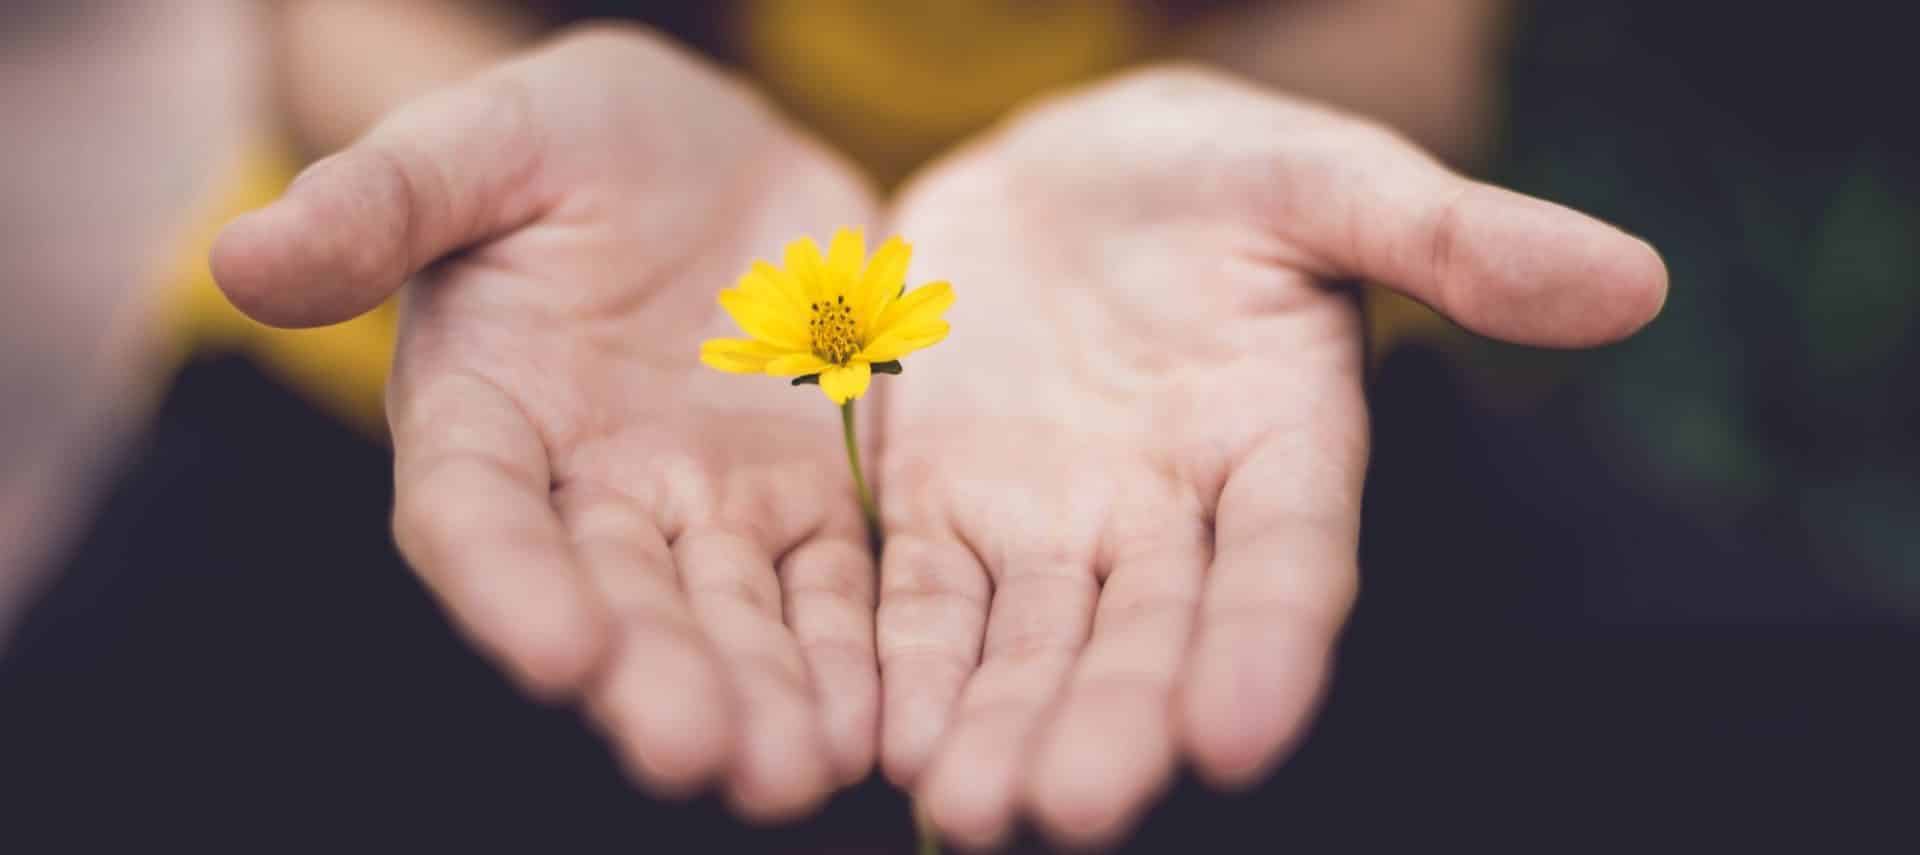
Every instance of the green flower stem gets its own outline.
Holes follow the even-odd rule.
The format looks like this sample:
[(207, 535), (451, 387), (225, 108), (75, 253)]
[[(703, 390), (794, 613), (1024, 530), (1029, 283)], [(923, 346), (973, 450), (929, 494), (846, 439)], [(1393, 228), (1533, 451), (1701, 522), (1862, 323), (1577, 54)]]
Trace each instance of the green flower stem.
[(862, 470), (855, 425), (854, 399), (849, 399), (841, 406), (844, 438), (849, 462), (857, 490), (859, 502), (865, 519), (870, 543), (877, 549), (882, 539), (880, 521), (876, 505)]
[[(882, 531), (876, 504), (862, 469), (856, 430), (854, 399), (850, 399), (841, 406), (844, 439), (849, 463), (869, 536), (869, 541), (877, 557), (882, 538)], [(931, 825), (920, 811), (914, 810), (914, 819), (919, 855), (939, 855), (940, 849), (938, 839)]]
[[(882, 539), (882, 530), (876, 504), (862, 469), (856, 430), (854, 399), (850, 399), (841, 406), (844, 439), (849, 462), (867, 529), (870, 543), (877, 557)], [(914, 813), (919, 855), (940, 855), (939, 841), (930, 823), (917, 809)]]
[(930, 822), (921, 811), (915, 810), (915, 825), (918, 838), (918, 855), (940, 855), (941, 851), (938, 838)]

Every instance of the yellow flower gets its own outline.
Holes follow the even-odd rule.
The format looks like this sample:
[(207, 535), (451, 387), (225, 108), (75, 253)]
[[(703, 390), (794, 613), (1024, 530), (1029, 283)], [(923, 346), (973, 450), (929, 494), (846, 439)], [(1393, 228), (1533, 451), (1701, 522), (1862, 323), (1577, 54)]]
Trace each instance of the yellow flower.
[(897, 372), (900, 357), (943, 340), (950, 326), (941, 316), (955, 299), (948, 282), (934, 282), (908, 291), (903, 289), (911, 248), (896, 236), (883, 243), (868, 261), (862, 231), (844, 228), (835, 232), (824, 260), (813, 238), (801, 238), (786, 246), (784, 268), (757, 260), (733, 288), (721, 291), (718, 302), (751, 339), (711, 339), (701, 344), (701, 362), (721, 371), (816, 379), (821, 389), (837, 405), (863, 396), (875, 370)]

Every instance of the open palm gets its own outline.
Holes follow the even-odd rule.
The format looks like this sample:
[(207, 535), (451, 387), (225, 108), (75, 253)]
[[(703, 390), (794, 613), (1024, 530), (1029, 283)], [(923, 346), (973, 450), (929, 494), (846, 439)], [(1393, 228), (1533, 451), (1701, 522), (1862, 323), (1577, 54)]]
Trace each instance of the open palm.
[(791, 817), (872, 768), (877, 695), (872, 639), (873, 566), (838, 438), (837, 415), (812, 392), (717, 379), (695, 361), (701, 339), (732, 331), (713, 299), (718, 287), (795, 236), (869, 221), (871, 197), (839, 164), (793, 133), (740, 87), (663, 43), (629, 31), (579, 34), (398, 113), (356, 146), (310, 170), (280, 203), (233, 225), (215, 252), (220, 284), (252, 315), (290, 326), (338, 321), (379, 302), (412, 276), (387, 400), (396, 456), (395, 532), (404, 554), (475, 640), (506, 663), (528, 688), (551, 697), (581, 696), (641, 779), (662, 792), (684, 792), (718, 780), (747, 815)]
[(1379, 128), (1201, 72), (1156, 69), (1039, 106), (914, 183), (895, 211), (893, 227), (916, 245), (914, 276), (954, 281), (953, 336), (886, 389), (879, 491), (888, 532), (877, 626), (884, 701), (882, 760), (893, 779), (912, 788), (941, 832), (971, 845), (995, 843), (1024, 812), (1070, 842), (1100, 842), (1119, 834), (1185, 757), (1214, 782), (1244, 784), (1266, 769), (1309, 719), (1355, 588), (1358, 523), (1368, 437), (1360, 315), (1344, 280), (1387, 282), (1482, 333), (1540, 345), (1585, 346), (1627, 335), (1658, 311), (1665, 271), (1647, 246), (1574, 212), (1461, 179)]
[(336, 322), (373, 307), (411, 280), (388, 406), (396, 454), (396, 535), (408, 559), (475, 640), (537, 694), (584, 699), (641, 780), (666, 793), (719, 783), (750, 817), (792, 817), (871, 768), (882, 693), (881, 759), (950, 837), (990, 844), (1025, 812), (1075, 842), (1118, 835), (1184, 756), (1213, 781), (1244, 784), (1269, 766), (1308, 718), (1355, 584), (1355, 545), (1367, 434), (1358, 310), (1339, 282), (1360, 278), (1395, 286), (1479, 332), (1525, 343), (1583, 347), (1627, 335), (1658, 311), (1666, 274), (1647, 246), (1577, 213), (1455, 177), (1384, 130), (1199, 72), (1153, 70), (1036, 108), (918, 180), (897, 206), (891, 226), (916, 245), (913, 278), (953, 281), (952, 338), (873, 391), (885, 546), (878, 594), (832, 411), (814, 392), (707, 374), (696, 358), (700, 341), (734, 332), (713, 301), (718, 288), (792, 237), (872, 221), (872, 198), (841, 166), (711, 69), (641, 33), (580, 33), (396, 114), (356, 145), (310, 170), (279, 203), (232, 224), (215, 249), (215, 275), (251, 316), (288, 327)]

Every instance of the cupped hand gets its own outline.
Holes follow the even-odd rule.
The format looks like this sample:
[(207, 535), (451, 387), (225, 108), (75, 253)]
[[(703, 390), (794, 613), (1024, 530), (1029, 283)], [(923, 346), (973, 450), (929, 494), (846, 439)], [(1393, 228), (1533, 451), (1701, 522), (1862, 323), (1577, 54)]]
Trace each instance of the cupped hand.
[(916, 245), (914, 277), (953, 281), (952, 335), (886, 388), (878, 482), (887, 531), (877, 628), (883, 692), (882, 764), (946, 836), (972, 846), (998, 842), (1023, 814), (1068, 843), (1102, 843), (1120, 836), (1184, 759), (1217, 785), (1252, 783), (1303, 733), (1326, 679), (1330, 654), (1355, 593), (1358, 520), (1368, 449), (1361, 319), (1348, 281), (1372, 281), (1394, 287), (1482, 334), (1537, 346), (1587, 347), (1627, 336), (1657, 313), (1667, 284), (1663, 264), (1648, 245), (1576, 212), (1455, 176), (1387, 130), (1200, 71), (1151, 70), (1037, 106), (911, 185), (892, 226)]
[(878, 688), (872, 646), (873, 566), (840, 444), (837, 415), (813, 390), (715, 377), (696, 361), (702, 339), (734, 332), (714, 298), (756, 258), (773, 257), (789, 238), (871, 221), (872, 196), (842, 165), (787, 127), (736, 82), (640, 31), (595, 30), (563, 36), (547, 47), (398, 112), (350, 148), (313, 166), (278, 203), (232, 223), (215, 248), (214, 272), (233, 302), (260, 320), (292, 327), (338, 322), (377, 305), (410, 279), (387, 404), (396, 458), (395, 534), (405, 556), (468, 634), (532, 691), (550, 698), (580, 698), (644, 784), (671, 795), (717, 783), (750, 818), (792, 818), (870, 770), (875, 751)]

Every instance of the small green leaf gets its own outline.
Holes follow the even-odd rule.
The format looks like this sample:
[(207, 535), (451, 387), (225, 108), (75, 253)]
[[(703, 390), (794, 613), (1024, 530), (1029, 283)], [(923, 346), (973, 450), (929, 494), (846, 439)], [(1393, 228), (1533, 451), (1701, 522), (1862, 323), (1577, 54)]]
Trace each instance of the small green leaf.
[[(898, 375), (903, 373), (903, 367), (899, 360), (871, 364), (872, 373), (879, 374)], [(816, 373), (793, 378), (791, 382), (792, 386), (809, 385), (818, 385), (820, 375)]]

